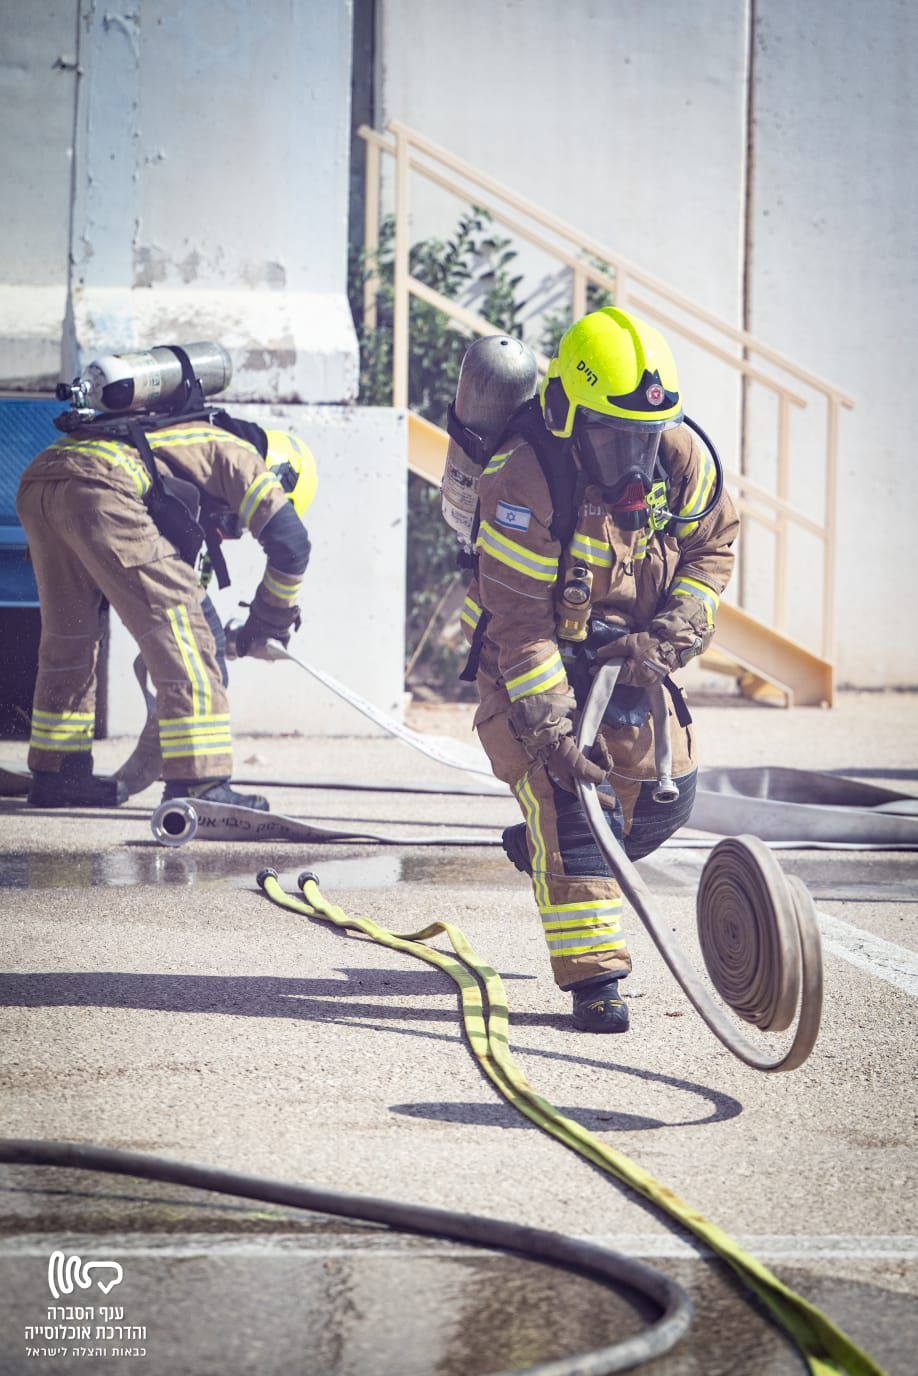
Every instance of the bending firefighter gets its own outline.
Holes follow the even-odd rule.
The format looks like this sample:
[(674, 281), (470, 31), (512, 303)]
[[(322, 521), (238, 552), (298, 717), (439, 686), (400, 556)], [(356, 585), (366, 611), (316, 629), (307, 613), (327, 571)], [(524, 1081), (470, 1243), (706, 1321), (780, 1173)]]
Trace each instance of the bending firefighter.
[[(622, 895), (594, 840), (574, 789), (577, 777), (597, 785), (609, 824), (632, 860), (648, 854), (689, 819), (697, 774), (696, 747), (685, 703), (668, 676), (706, 648), (713, 636), (719, 596), (730, 578), (738, 522), (715, 453), (691, 421), (685, 423), (675, 365), (667, 343), (652, 326), (615, 307), (587, 314), (564, 334), (539, 393), (514, 412), (495, 446), (475, 410), (475, 350), (504, 373), (525, 347), (512, 340), (479, 340), (465, 357), (449, 432), (467, 456), (481, 464), (476, 519), (470, 534), (476, 569), (461, 616), (472, 648), (465, 678), (476, 668), (480, 702), (474, 722), (496, 776), (511, 785), (526, 821), (504, 832), (504, 846), (513, 862), (530, 873), (556, 984), (573, 995), (573, 1020), (578, 1030), (624, 1032), (630, 1020), (618, 986), (632, 966), (621, 924)], [(622, 670), (590, 761), (576, 747), (573, 728), (598, 663), (620, 659)], [(676, 801), (656, 801), (654, 740), (647, 687), (664, 683), (671, 688), (673, 777), (679, 791)]]
[(266, 800), (231, 789), (232, 743), (220, 622), (195, 568), (203, 539), (222, 587), (228, 580), (219, 546), (222, 536), (250, 530), (264, 548), (268, 563), (237, 639), (240, 656), (272, 636), (286, 642), (298, 620), (297, 602), (311, 547), (301, 519), (315, 488), (315, 467), (307, 446), (284, 431), (269, 431), (203, 407), (203, 392), (189, 365), (190, 346), (155, 351), (180, 355), (185, 384), (176, 413), (121, 412), (115, 417), (79, 410), (57, 420), (69, 433), (37, 456), (22, 475), (16, 503), (38, 583), (42, 626), (28, 763), (33, 775), (28, 802), (41, 807), (112, 806), (125, 800), (129, 790), (120, 778), (94, 775), (92, 761), (100, 613), (108, 601), (136, 641), (155, 690), (164, 797), (194, 796), (267, 810)]

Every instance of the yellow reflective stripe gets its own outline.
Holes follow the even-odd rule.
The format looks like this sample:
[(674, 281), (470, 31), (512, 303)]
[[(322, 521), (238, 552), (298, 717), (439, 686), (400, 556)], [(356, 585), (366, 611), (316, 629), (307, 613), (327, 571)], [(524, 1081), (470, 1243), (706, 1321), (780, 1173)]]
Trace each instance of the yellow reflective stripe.
[(566, 942), (558, 942), (550, 940), (547, 943), (551, 955), (562, 954), (566, 956), (621, 949), (626, 945), (625, 939), (614, 941), (593, 942), (582, 945), (571, 944)]
[(29, 734), (29, 744), (37, 750), (57, 750), (63, 753), (75, 754), (92, 750), (92, 736), (95, 730), (95, 711), (48, 711), (37, 709), (32, 712), (32, 730)]
[(501, 454), (497, 454), (492, 457), (484, 469), (482, 476), (495, 473), (502, 468), (511, 455), (512, 451), (508, 451)]
[(239, 511), (240, 518), (245, 526), (249, 525), (254, 514), (260, 504), (272, 489), (283, 490), (279, 481), (272, 472), (265, 472), (257, 477), (245, 492)]
[(547, 851), (540, 827), (540, 811), (538, 802), (532, 791), (527, 773), (514, 788), (523, 811), (528, 833), (533, 843), (532, 876), (534, 895), (538, 904), (547, 906), (549, 901), (546, 877), (547, 861)]
[(165, 719), (159, 723), (159, 736), (163, 759), (173, 759), (185, 756), (229, 753), (233, 747), (228, 713), (184, 716), (176, 718)]
[(143, 496), (149, 491), (152, 481), (146, 467), (135, 460), (118, 445), (99, 440), (97, 441), (66, 441), (50, 446), (51, 451), (76, 454), (81, 453), (91, 457), (102, 457), (112, 466), (124, 468), (136, 485), (139, 495)]
[(692, 597), (701, 602), (705, 608), (707, 623), (709, 627), (713, 628), (720, 599), (714, 591), (704, 584), (686, 575), (677, 577), (672, 589), (672, 596), (685, 596)]
[(476, 629), (478, 622), (482, 614), (482, 609), (471, 597), (466, 596), (464, 600), (462, 609), (460, 615), (460, 621), (464, 622), (472, 628), (472, 630)]
[(291, 581), (282, 582), (281, 577), (273, 574), (268, 569), (262, 580), (262, 587), (274, 597), (283, 602), (294, 602), (299, 594), (303, 580), (297, 577)]
[(593, 900), (563, 904), (556, 904), (538, 909), (541, 915), (546, 918), (559, 913), (620, 913), (622, 906), (622, 898), (618, 897), (599, 901)]
[(66, 751), (83, 751), (90, 750), (94, 731), (95, 712), (66, 712), (56, 713), (43, 709), (35, 709), (32, 713), (30, 744), (38, 748)]
[(212, 442), (224, 444), (230, 442), (248, 449), (260, 458), (261, 456), (256, 446), (221, 428), (202, 427), (196, 430), (163, 430), (149, 434), (148, 439), (152, 448), (186, 447), (197, 443)]
[(58, 713), (52, 712), (46, 709), (36, 709), (31, 712), (33, 720), (37, 718), (50, 724), (68, 722), (93, 722), (95, 718), (94, 712), (85, 712), (65, 711)]
[(220, 723), (211, 723), (203, 722), (179, 728), (162, 728), (160, 732), (161, 739), (173, 742), (179, 740), (203, 738), (213, 736), (229, 736), (230, 728), (228, 721)]
[[(694, 492), (685, 504), (676, 514), (680, 517), (690, 517), (703, 510), (709, 499), (716, 477), (716, 467), (710, 456), (705, 453)], [(687, 524), (676, 522), (673, 532), (678, 539), (684, 539), (698, 528), (698, 521)]]
[(645, 530), (639, 536), (633, 557), (635, 563), (642, 561), (646, 555), (648, 539), (648, 534)]
[(569, 545), (569, 552), (573, 557), (584, 560), (598, 567), (611, 568), (613, 561), (611, 548), (608, 542), (594, 539), (576, 531)]
[(192, 687), (192, 703), (195, 716), (209, 716), (212, 706), (212, 695), (210, 681), (200, 656), (191, 627), (186, 607), (180, 603), (177, 607), (167, 609), (167, 615)]
[(515, 678), (506, 680), (505, 685), (511, 700), (515, 701), (523, 697), (544, 692), (555, 686), (566, 677), (565, 669), (558, 651), (554, 650), (547, 659)]
[(559, 559), (545, 557), (527, 549), (503, 535), (492, 526), (490, 522), (482, 522), (479, 533), (479, 548), (507, 566), (534, 579), (550, 583), (556, 580)]
[(55, 740), (51, 741), (46, 740), (42, 737), (33, 734), (30, 738), (30, 748), (51, 752), (64, 753), (90, 753), (92, 749), (92, 740), (64, 741)]
[(166, 746), (160, 742), (160, 753), (165, 760), (181, 760), (188, 755), (227, 755), (233, 747), (233, 742), (227, 732), (226, 740), (222, 739), (205, 740), (201, 742), (176, 743), (171, 746)]
[(230, 719), (229, 714), (208, 714), (203, 716), (199, 715), (191, 715), (159, 720), (160, 728), (179, 728), (204, 722), (209, 723), (228, 723)]

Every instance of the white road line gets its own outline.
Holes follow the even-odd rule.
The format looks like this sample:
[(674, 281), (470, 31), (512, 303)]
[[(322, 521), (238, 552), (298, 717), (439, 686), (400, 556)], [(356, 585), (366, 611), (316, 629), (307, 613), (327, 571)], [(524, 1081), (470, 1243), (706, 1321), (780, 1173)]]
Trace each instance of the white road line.
[[(267, 1234), (242, 1238), (232, 1235), (194, 1234), (181, 1240), (167, 1234), (127, 1237), (117, 1233), (88, 1235), (28, 1234), (0, 1239), (0, 1258), (47, 1257), (52, 1248), (76, 1249), (83, 1256), (116, 1249), (118, 1257), (168, 1258), (213, 1256), (265, 1256), (265, 1252), (296, 1252), (322, 1258), (357, 1255), (416, 1257), (469, 1256), (469, 1247), (446, 1240), (436, 1247), (419, 1240), (414, 1246), (407, 1237), (401, 1246), (397, 1239), (360, 1234), (349, 1235), (346, 1245), (337, 1246), (308, 1234)], [(842, 1259), (904, 1261), (918, 1260), (918, 1235), (881, 1235), (873, 1237), (857, 1235), (737, 1235), (735, 1241), (745, 1250), (762, 1260), (832, 1261)], [(715, 1254), (702, 1243), (671, 1234), (578, 1235), (582, 1240), (602, 1245), (625, 1255), (652, 1258), (705, 1258)]]
[[(817, 916), (824, 950), (901, 989), (913, 997), (918, 997), (918, 953), (881, 938), (829, 914), (817, 910)], [(703, 863), (693, 857), (667, 857), (661, 859), (664, 867), (686, 875), (686, 888), (694, 886)], [(653, 864), (649, 856), (647, 864)]]
[[(734, 1240), (745, 1250), (761, 1260), (831, 1260), (835, 1259), (902, 1260), (918, 1259), (918, 1235), (881, 1235), (873, 1237), (857, 1235), (792, 1236), (788, 1235), (736, 1235)], [(588, 1238), (625, 1254), (654, 1258), (705, 1256), (715, 1255), (705, 1245), (694, 1240), (666, 1234), (636, 1235), (621, 1235)]]
[(831, 953), (901, 989), (913, 997), (918, 997), (918, 954), (894, 943), (880, 938), (819, 910), (817, 914), (824, 950)]

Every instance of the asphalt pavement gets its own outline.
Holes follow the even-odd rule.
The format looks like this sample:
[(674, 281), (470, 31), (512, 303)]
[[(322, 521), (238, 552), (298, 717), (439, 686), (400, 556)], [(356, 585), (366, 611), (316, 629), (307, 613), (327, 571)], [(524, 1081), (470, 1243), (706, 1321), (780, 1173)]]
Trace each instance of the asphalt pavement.
[[(694, 1327), (675, 1351), (646, 1369), (655, 1376), (803, 1371), (793, 1349), (715, 1260), (663, 1214), (534, 1127), (493, 1091), (464, 1044), (454, 984), (426, 964), (269, 904), (253, 877), (268, 864), (290, 889), (302, 868), (315, 869), (326, 897), (399, 933), (442, 919), (458, 925), (507, 986), (513, 1054), (539, 1093), (698, 1209), (829, 1315), (890, 1372), (913, 1372), (918, 1341), (918, 1242), (915, 1123), (918, 853), (780, 850), (781, 866), (807, 883), (822, 919), (826, 1007), (813, 1056), (790, 1075), (762, 1075), (731, 1057), (696, 1015), (633, 914), (625, 917), (635, 968), (626, 985), (633, 1030), (618, 1038), (589, 1037), (571, 1030), (567, 997), (553, 986), (528, 883), (495, 846), (438, 846), (443, 834), (492, 835), (519, 818), (510, 797), (354, 790), (361, 783), (467, 789), (475, 782), (386, 738), (258, 737), (238, 740), (236, 777), (320, 783), (320, 788), (266, 787), (274, 812), (431, 838), (430, 846), (195, 841), (165, 849), (150, 834), (156, 787), (116, 811), (40, 812), (2, 798), (0, 1061), (4, 1136), (101, 1144), (255, 1174), (483, 1214), (604, 1241), (679, 1278), (697, 1305)], [(0, 1372), (134, 1370), (146, 1373), (473, 1373), (509, 1370), (597, 1345), (640, 1319), (591, 1283), (518, 1260), (161, 1185), (47, 1168), (0, 1166)], [(702, 763), (825, 769), (918, 794), (918, 696), (904, 693), (844, 693), (835, 708), (782, 710), (711, 695), (693, 700)], [(48, 1264), (52, 1251), (118, 1262), (124, 1277), (103, 1302), (121, 1308), (123, 1350), (97, 1334), (102, 1298), (97, 1287), (66, 1296), (66, 1305), (94, 1306), (87, 1357), (49, 1326)], [(683, 943), (694, 950), (694, 900), (705, 849), (672, 844), (640, 865)], [(416, 728), (470, 742), (470, 711), (415, 709)], [(97, 768), (113, 768), (130, 750), (126, 740), (97, 743)], [(0, 760), (23, 764), (25, 743), (5, 742)]]

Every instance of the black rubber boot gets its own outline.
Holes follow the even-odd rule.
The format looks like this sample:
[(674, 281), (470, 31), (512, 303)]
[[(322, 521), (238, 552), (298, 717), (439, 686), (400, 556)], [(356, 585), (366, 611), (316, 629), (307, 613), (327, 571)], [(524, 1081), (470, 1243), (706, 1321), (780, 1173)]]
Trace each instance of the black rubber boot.
[(94, 775), (92, 771), (92, 755), (84, 751), (66, 755), (58, 772), (33, 771), (27, 802), (33, 807), (47, 808), (115, 807), (126, 801), (129, 795), (127, 788), (121, 781), (111, 776)]
[(525, 823), (519, 823), (504, 829), (502, 833), (502, 846), (508, 858), (519, 871), (528, 875), (532, 874), (527, 844)]
[(243, 794), (230, 787), (229, 780), (171, 780), (167, 782), (163, 794), (162, 801), (166, 802), (176, 798), (198, 798), (202, 800), (222, 804), (248, 808), (266, 812), (270, 810), (267, 799), (260, 795), (252, 794)]
[(573, 1000), (573, 1023), (578, 1030), (599, 1033), (617, 1033), (627, 1031), (629, 1026), (629, 1011), (618, 989), (620, 976), (599, 976), (581, 982), (570, 987)]

